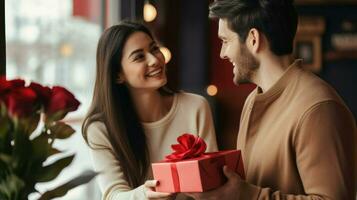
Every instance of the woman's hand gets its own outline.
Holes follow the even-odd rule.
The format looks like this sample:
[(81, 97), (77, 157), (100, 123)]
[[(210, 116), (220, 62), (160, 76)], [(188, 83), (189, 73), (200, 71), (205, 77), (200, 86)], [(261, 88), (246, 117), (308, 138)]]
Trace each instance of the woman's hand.
[(150, 200), (150, 199), (161, 200), (169, 200), (174, 198), (174, 195), (171, 193), (155, 192), (154, 188), (158, 185), (158, 181), (156, 180), (148, 180), (144, 183), (144, 187), (146, 198)]

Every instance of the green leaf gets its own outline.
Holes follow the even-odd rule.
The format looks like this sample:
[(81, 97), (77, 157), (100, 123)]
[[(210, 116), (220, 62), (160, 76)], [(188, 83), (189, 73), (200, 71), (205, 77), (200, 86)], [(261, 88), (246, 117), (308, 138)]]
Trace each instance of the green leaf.
[(20, 199), (21, 193), (21, 192), (25, 186), (25, 185), (24, 181), (19, 178), (19, 177), (12, 173), (10, 173), (3, 179), (1, 179), (0, 186), (0, 195), (1, 199)]
[(2, 102), (0, 102), (0, 116), (1, 118), (5, 116), (7, 116), (7, 109), (4, 103)]
[(42, 133), (42, 134), (38, 136), (31, 141), (32, 145), (33, 152), (32, 153), (31, 157), (38, 158), (42, 158), (45, 160), (47, 157), (48, 153), (48, 149), (50, 146), (48, 141), (49, 139), (48, 135), (46, 133)]
[(31, 161), (32, 149), (32, 144), (28, 136), (29, 135), (24, 134), (21, 132), (16, 132), (15, 134), (13, 150), (12, 155), (14, 159), (14, 167), (15, 173), (21, 177), (27, 173), (29, 173), (27, 170), (29, 165)]
[(64, 139), (70, 137), (75, 131), (72, 127), (62, 122), (57, 122), (57, 123), (49, 128), (54, 136), (56, 138), (60, 139)]
[(6, 178), (11, 172), (11, 163), (10, 165), (11, 161), (11, 157), (5, 154), (0, 153), (0, 182), (1, 182), (6, 179)]
[(61, 197), (65, 195), (68, 191), (80, 185), (87, 183), (93, 179), (98, 173), (97, 173), (93, 171), (86, 171), (84, 172), (75, 178), (64, 184), (52, 190), (46, 192), (37, 200), (49, 200), (57, 197)]
[(52, 124), (54, 122), (62, 119), (66, 116), (67, 112), (60, 110), (61, 111), (57, 111), (57, 112), (50, 115), (48, 115), (46, 114), (45, 120), (45, 124)]
[(38, 136), (34, 139), (32, 141), (32, 153), (33, 154), (29, 155), (30, 159), (30, 164), (28, 168), (28, 176), (26, 176), (26, 179), (29, 179), (30, 182), (34, 182), (34, 184), (37, 180), (35, 175), (34, 177), (34, 174), (42, 174), (43, 172), (43, 162), (49, 158), (51, 156), (61, 152), (61, 151), (51, 146), (48, 135), (46, 133), (42, 133), (42, 134)]
[(0, 117), (0, 152), (10, 154), (12, 150), (11, 143), (12, 133), (11, 135), (12, 124), (10, 120), (6, 117)]
[(0, 139), (4, 137), (7, 134), (11, 127), (11, 121), (6, 117), (0, 117)]
[(51, 164), (44, 167), (43, 168), (40, 173), (41, 174), (37, 174), (37, 182), (47, 182), (52, 180), (56, 178), (61, 171), (71, 163), (74, 157), (74, 155), (73, 155), (63, 158), (60, 159)]
[(61, 153), (61, 151), (53, 147), (52, 147), (48, 144), (44, 144), (44, 146), (33, 146), (33, 154), (29, 156), (31, 156), (31, 163), (29, 175), (33, 178), (33, 174), (42, 174), (43, 172), (43, 162), (53, 155), (60, 153)]
[(5, 154), (1, 152), (0, 153), (0, 161), (6, 163), (8, 167), (8, 164), (9, 166), (12, 160), (12, 157), (9, 155)]
[(48, 156), (50, 156), (63, 152), (61, 151), (56, 148), (52, 147), (49, 149)]
[(29, 136), (33, 133), (33, 131), (37, 128), (40, 121), (40, 116), (41, 116), (39, 111), (37, 109), (37, 111), (33, 113), (30, 117), (23, 119), (20, 120), (24, 130)]
[(57, 149), (53, 147), (52, 146), (49, 140), (49, 135), (43, 132), (43, 133), (32, 140), (32, 146), (33, 152), (31, 156), (33, 158), (36, 160), (41, 160), (42, 162), (46, 160), (49, 157), (53, 155), (62, 152)]

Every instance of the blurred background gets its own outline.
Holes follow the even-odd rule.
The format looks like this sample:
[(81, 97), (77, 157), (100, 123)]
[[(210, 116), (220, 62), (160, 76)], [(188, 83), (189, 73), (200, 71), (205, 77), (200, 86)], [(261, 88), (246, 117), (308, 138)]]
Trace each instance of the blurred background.
[[(171, 87), (203, 95), (209, 100), (214, 116), (219, 149), (231, 149), (235, 148), (241, 110), (246, 97), (255, 86), (251, 84), (235, 86), (232, 81), (233, 76), (231, 63), (219, 59), (220, 44), (217, 35), (217, 22), (208, 19), (208, 5), (213, 1), (205, 0), (41, 0), (6, 0), (0, 2), (1, 21), (0, 26), (0, 73), (5, 74), (9, 79), (20, 77), (30, 81), (36, 81), (46, 85), (61, 85), (71, 90), (82, 103), (79, 110), (66, 118), (78, 131), (69, 139), (55, 143), (57, 147), (76, 154), (74, 162), (62, 172), (54, 182), (38, 185), (38, 191), (44, 191), (67, 180), (86, 169), (91, 169), (91, 159), (86, 145), (81, 135), (80, 126), (91, 101), (95, 75), (95, 55), (97, 42), (104, 29), (124, 19), (144, 20), (146, 25), (153, 31), (165, 55), (168, 67), (168, 74)], [(299, 27), (295, 43), (295, 57), (304, 59), (304, 67), (310, 70), (332, 85), (342, 97), (356, 117), (357, 111), (357, 0), (295, 0), (300, 17)], [(69, 192), (63, 199), (88, 200), (101, 198), (97, 183), (93, 181)]]

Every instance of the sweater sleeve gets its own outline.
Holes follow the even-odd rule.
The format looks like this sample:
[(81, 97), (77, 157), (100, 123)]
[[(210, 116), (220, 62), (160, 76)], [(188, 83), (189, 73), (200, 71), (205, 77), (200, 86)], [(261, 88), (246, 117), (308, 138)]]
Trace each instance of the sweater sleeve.
[(100, 122), (95, 122), (89, 126), (87, 132), (88, 136), (88, 140), (90, 147), (90, 153), (92, 158), (93, 166), (95, 171), (100, 172), (97, 179), (101, 192), (102, 190), (103, 195), (102, 200), (126, 199), (131, 200), (146, 199), (143, 186), (138, 187), (134, 189), (130, 188), (125, 178), (119, 162), (115, 157), (112, 147), (107, 137), (106, 129), (104, 124)]
[(209, 105), (207, 101), (207, 100), (202, 97), (203, 101), (203, 102), (199, 109), (198, 126), (198, 135), (206, 142), (207, 146), (207, 152), (213, 152), (218, 150), (215, 131), (214, 124), (212, 117), (212, 113)]
[(276, 200), (284, 199), (289, 200), (326, 200), (355, 199), (356, 191), (356, 125), (353, 117), (346, 107), (338, 103), (331, 101), (327, 101), (318, 104), (309, 109), (301, 119), (293, 137), (294, 147), (296, 158), (296, 166), (301, 178), (305, 194), (285, 194), (280, 191), (274, 191), (270, 188), (263, 188), (241, 181), (239, 185), (240, 200), (262, 199), (267, 200), (269, 199)]

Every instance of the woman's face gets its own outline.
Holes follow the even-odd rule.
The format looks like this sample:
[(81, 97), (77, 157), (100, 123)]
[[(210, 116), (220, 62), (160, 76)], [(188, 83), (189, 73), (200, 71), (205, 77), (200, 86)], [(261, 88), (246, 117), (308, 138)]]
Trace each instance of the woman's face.
[(125, 44), (123, 49), (123, 53), (121, 62), (122, 66), (122, 70), (119, 75), (119, 79), (124, 81), (128, 85), (130, 89), (148, 89), (155, 90), (165, 85), (167, 81), (165, 70), (165, 64), (164, 57), (156, 43), (150, 36), (143, 32), (135, 32), (128, 38)]

